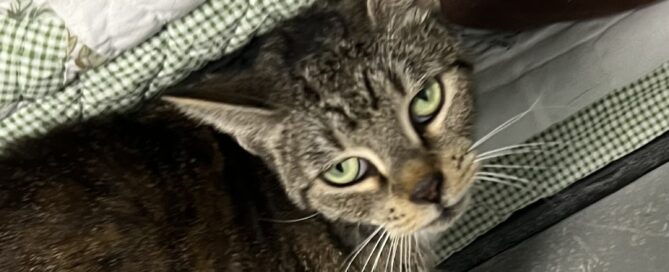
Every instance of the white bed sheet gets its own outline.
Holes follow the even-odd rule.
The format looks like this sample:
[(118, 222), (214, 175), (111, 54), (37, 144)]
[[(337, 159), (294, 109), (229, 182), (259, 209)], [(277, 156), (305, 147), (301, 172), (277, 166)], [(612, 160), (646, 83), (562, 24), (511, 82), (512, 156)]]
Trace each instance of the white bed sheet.
[(564, 119), (616, 89), (631, 83), (669, 60), (669, 0), (665, 0), (649, 6), (608, 17), (588, 21), (561, 23), (539, 29), (517, 33), (493, 33), (469, 29), (464, 31), (465, 44), (471, 50), (475, 66), (475, 76), (479, 98), (477, 102), (478, 118), (475, 135), (479, 138), (513, 116), (526, 110), (540, 98), (534, 110), (512, 127), (500, 133), (481, 146), (483, 150), (519, 143)]

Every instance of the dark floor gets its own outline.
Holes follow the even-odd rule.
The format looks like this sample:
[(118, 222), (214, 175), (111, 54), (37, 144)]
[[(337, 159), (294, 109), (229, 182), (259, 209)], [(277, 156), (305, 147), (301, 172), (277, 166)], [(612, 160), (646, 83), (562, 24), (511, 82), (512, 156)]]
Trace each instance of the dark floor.
[(619, 191), (609, 196), (512, 248), (476, 268), (472, 272), (502, 271), (507, 272), (618, 272), (669, 272), (669, 163), (653, 171)]

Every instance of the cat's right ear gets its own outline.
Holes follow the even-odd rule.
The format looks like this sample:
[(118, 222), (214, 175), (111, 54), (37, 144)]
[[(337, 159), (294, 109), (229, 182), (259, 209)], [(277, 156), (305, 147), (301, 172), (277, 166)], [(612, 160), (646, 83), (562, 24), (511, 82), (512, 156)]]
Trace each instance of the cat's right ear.
[(272, 139), (274, 139), (273, 134), (280, 125), (281, 121), (281, 117), (278, 111), (265, 108), (246, 105), (242, 105), (207, 99), (193, 97), (175, 96), (163, 96), (162, 99), (172, 104), (180, 111), (189, 117), (193, 119), (212, 126), (218, 130), (235, 138), (241, 146), (251, 153), (257, 154), (264, 150)]
[(440, 0), (366, 0), (367, 15), (374, 24), (379, 24), (388, 20), (392, 20), (392, 18), (405, 13), (412, 9), (417, 9), (432, 12), (440, 12)]

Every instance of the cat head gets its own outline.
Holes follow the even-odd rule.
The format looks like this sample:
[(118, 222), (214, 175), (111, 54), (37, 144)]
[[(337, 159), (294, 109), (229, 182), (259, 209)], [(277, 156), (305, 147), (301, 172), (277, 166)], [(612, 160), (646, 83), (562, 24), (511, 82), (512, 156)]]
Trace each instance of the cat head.
[(449, 34), (449, 29), (428, 9), (411, 1), (370, 0), (365, 1), (345, 1), (317, 8), (275, 30), (264, 43), (252, 69), (233, 78), (224, 79), (211, 78), (199, 89), (165, 99), (171, 102), (187, 115), (208, 124), (233, 137), (247, 150), (262, 157), (279, 176), (290, 199), (302, 208), (318, 212), (329, 219), (380, 226), (393, 235), (443, 231), (463, 212), (474, 173), (478, 166), (471, 151), (470, 126), (473, 111), (469, 67), (462, 61), (456, 40)]

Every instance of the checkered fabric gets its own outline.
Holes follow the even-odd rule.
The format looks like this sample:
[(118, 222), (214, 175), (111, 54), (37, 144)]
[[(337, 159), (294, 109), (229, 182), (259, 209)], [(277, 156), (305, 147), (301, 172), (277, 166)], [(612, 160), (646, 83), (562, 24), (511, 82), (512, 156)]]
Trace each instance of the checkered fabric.
[[(0, 147), (20, 137), (40, 134), (62, 123), (76, 121), (108, 111), (123, 110), (142, 102), (183, 78), (206, 63), (238, 48), (254, 35), (268, 30), (278, 21), (290, 16), (314, 0), (211, 0), (187, 16), (170, 24), (161, 33), (104, 65), (82, 74), (79, 79), (64, 87), (62, 61), (66, 56), (67, 30), (57, 23), (15, 22), (0, 18), (0, 105), (21, 101), (21, 105), (12, 104), (4, 109), (0, 106), (0, 118), (9, 112), (8, 116), (0, 121)], [(539, 151), (497, 158), (486, 163), (486, 170), (508, 176), (500, 179), (509, 182), (515, 186), (483, 181), (477, 184), (472, 207), (457, 224), (436, 243), (439, 256), (447, 257), (510, 216), (512, 212), (522, 208), (541, 198), (552, 195), (578, 180), (640, 147), (669, 129), (669, 62), (649, 75), (630, 85), (617, 91), (532, 138), (528, 142), (562, 143)], [(515, 181), (507, 177), (512, 175), (518, 177)]]
[(34, 99), (42, 97), (63, 85), (64, 62), (67, 54), (67, 45), (66, 41), (67, 31), (62, 23), (31, 20), (17, 20), (12, 18), (0, 16), (0, 105), (18, 101), (24, 99)]
[[(487, 171), (505, 175), (498, 178), (513, 185), (505, 185), (497, 182), (481, 181), (475, 187), (472, 207), (453, 228), (448, 231), (438, 243), (437, 249), (439, 256), (446, 258), (509, 217), (513, 212), (523, 208), (538, 200), (552, 195), (601, 168), (641, 147), (669, 130), (669, 61), (646, 76), (627, 86), (613, 92), (563, 121), (556, 124), (528, 140), (527, 143), (545, 143), (544, 148), (531, 150), (537, 151), (500, 157), (484, 163), (483, 171)], [(514, 176), (519, 179), (514, 180), (508, 176)]]
[[(293, 15), (301, 8), (308, 6), (314, 0), (210, 0), (186, 16), (167, 25), (163, 31), (135, 48), (122, 54), (111, 62), (82, 74), (79, 79), (62, 89), (62, 64), (67, 52), (67, 31), (62, 25), (46, 24), (35, 21), (22, 21), (17, 24), (10, 18), (0, 19), (0, 49), (0, 114), (5, 108), (15, 107), (10, 115), (0, 121), (0, 146), (7, 144), (20, 137), (44, 133), (59, 124), (81, 120), (104, 112), (128, 109), (155, 95), (205, 64), (239, 48), (255, 35), (270, 29), (276, 22)], [(17, 108), (10, 102), (23, 101)]]

